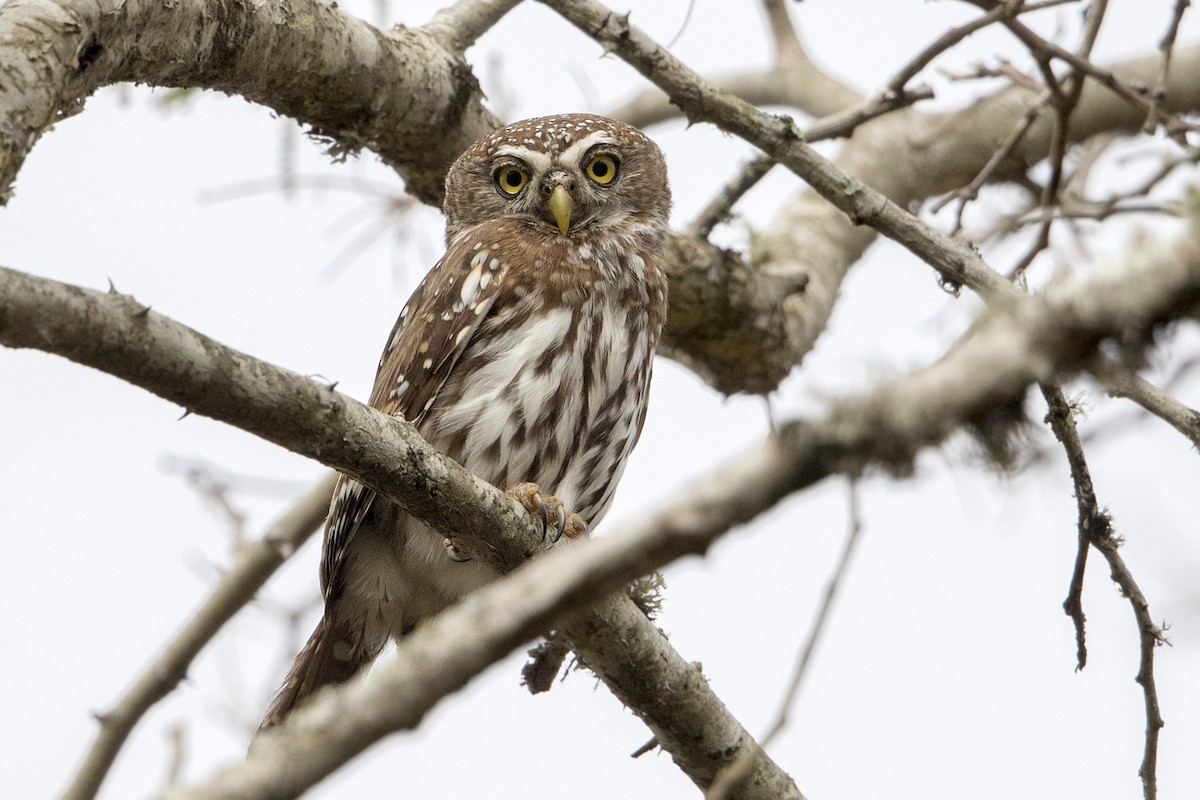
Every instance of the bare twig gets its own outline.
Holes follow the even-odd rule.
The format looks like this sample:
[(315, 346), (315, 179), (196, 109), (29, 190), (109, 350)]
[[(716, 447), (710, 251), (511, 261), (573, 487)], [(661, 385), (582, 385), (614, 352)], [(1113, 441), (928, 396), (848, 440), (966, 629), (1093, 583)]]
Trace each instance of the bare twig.
[(1144, 800), (1155, 800), (1157, 795), (1156, 768), (1159, 733), (1164, 724), (1160, 712), (1153, 672), (1155, 648), (1166, 642), (1162, 628), (1154, 623), (1149, 613), (1148, 603), (1118, 551), (1121, 541), (1113, 533), (1110, 515), (1099, 506), (1070, 406), (1061, 393), (1043, 390), (1049, 409), (1047, 420), (1066, 451), (1079, 511), (1079, 549), (1068, 595), (1063, 607), (1075, 624), (1078, 650), (1077, 669), (1082, 669), (1087, 660), (1084, 639), (1084, 620), (1081, 598), (1086, 551), (1089, 546), (1096, 548), (1108, 562), (1112, 577), (1131, 604), (1139, 632), (1140, 666), (1136, 680), (1143, 690), (1146, 724), (1144, 751), (1139, 774), (1142, 780)]
[(1110, 538), (1112, 533), (1110, 516), (1099, 507), (1074, 421), (1074, 411), (1060, 388), (1055, 385), (1043, 384), (1040, 388), (1048, 407), (1045, 420), (1066, 450), (1078, 508), (1078, 547), (1068, 595), (1063, 604), (1064, 611), (1072, 620), (1075, 630), (1077, 649), (1076, 671), (1082, 670), (1086, 666), (1087, 656), (1085, 624), (1086, 620), (1082, 604), (1082, 599), (1088, 550), (1094, 540)]
[(1120, 588), (1122, 593), (1129, 601), (1136, 620), (1139, 634), (1140, 656), (1139, 670), (1134, 680), (1142, 687), (1146, 721), (1144, 752), (1139, 774), (1142, 780), (1144, 800), (1155, 800), (1157, 793), (1157, 751), (1160, 731), (1165, 724), (1160, 711), (1154, 675), (1154, 652), (1156, 647), (1169, 643), (1164, 634), (1165, 626), (1155, 624), (1149, 612), (1148, 603), (1118, 551), (1120, 541), (1114, 538), (1095, 543), (1097, 548), (1108, 562), (1112, 579)]
[(1200, 451), (1200, 412), (1185, 405), (1171, 395), (1137, 375), (1114, 367), (1110, 369), (1094, 368), (1093, 373), (1101, 377), (1106, 390), (1112, 397), (1121, 397), (1132, 400), (1148, 412), (1157, 416), (1171, 425), (1192, 442), (1193, 447)]
[[(1093, 79), (1116, 94), (1129, 104), (1147, 115), (1154, 113), (1156, 121), (1165, 124), (1180, 124), (1177, 117), (1160, 109), (1154, 112), (1145, 96), (1144, 92), (1131, 87), (1121, 81), (1109, 70), (1104, 69), (1044, 38), (1017, 19), (1004, 20), (1005, 26), (1034, 53), (1039, 57), (1039, 61), (1048, 61), (1053, 58), (1063, 61), (1079, 72)], [(986, 8), (994, 4), (989, 0), (967, 0), (973, 4)]]
[[(1016, 15), (1078, 0), (1048, 0), (1042, 3), (1001, 5), (976, 20), (949, 31), (933, 42), (893, 75), (883, 90), (842, 111), (832, 113), (809, 124), (802, 133), (805, 140), (811, 142), (848, 136), (860, 125), (882, 115), (933, 96), (932, 90), (925, 86), (909, 89), (905, 85), (932, 60), (974, 32), (998, 21)], [(775, 162), (766, 156), (756, 156), (716, 196), (688, 228), (690, 234), (706, 239), (713, 228), (727, 217), (734, 204), (768, 172)], [(776, 42), (777, 54), (801, 48), (781, 0), (767, 0), (768, 16)], [(1009, 155), (1019, 139), (1019, 135), (1014, 137), (996, 163)], [(994, 166), (983, 173), (980, 186), (990, 175)], [(1028, 118), (1022, 133), (1036, 117), (1036, 113)]]
[(967, 37), (981, 29), (1002, 20), (1050, 7), (1078, 1), (1079, 0), (1045, 0), (1045, 2), (1027, 3), (1000, 3), (978, 18), (948, 31), (928, 45), (896, 72), (886, 85), (888, 89), (894, 92), (901, 92), (906, 84), (937, 57), (951, 48)]
[(325, 518), (332, 492), (334, 475), (330, 475), (317, 484), (271, 526), (259, 541), (239, 549), (235, 562), (223, 576), (209, 597), (184, 628), (143, 672), (128, 692), (108, 711), (97, 715), (101, 730), (63, 796), (63, 800), (89, 800), (94, 797), (133, 727), (153, 705), (168, 695), (185, 677), (190, 664), (209, 641), (256, 593), (281, 564), (306, 540)]
[(732, 212), (733, 206), (775, 166), (775, 161), (768, 156), (758, 155), (745, 164), (734, 178), (727, 182), (687, 228), (687, 234), (706, 240), (715, 227), (726, 220)]
[[(1048, 57), (1037, 51), (1032, 52), (1043, 72), (1051, 97), (1054, 114), (1049, 152), (1050, 174), (1041, 195), (1041, 208), (1047, 212), (1057, 204), (1064, 181), (1064, 162), (1067, 148), (1070, 117), (1078, 104), (1084, 86), (1083, 73), (1075, 67), (1062, 82), (1057, 80), (1051, 68)], [(1084, 32), (1075, 54), (1082, 62), (1088, 62), (1107, 9), (1107, 0), (1095, 0), (1084, 9)], [(1049, 246), (1051, 230), (1054, 222), (1053, 215), (1047, 214), (1045, 219), (1039, 226), (1035, 241), (1027, 253), (1008, 274), (1010, 278), (1021, 279), (1036, 257)]]
[(1161, 57), (1161, 65), (1152, 90), (1150, 94), (1150, 109), (1142, 130), (1147, 133), (1153, 132), (1157, 125), (1158, 109), (1166, 94), (1166, 88), (1170, 69), (1174, 46), (1183, 15), (1190, 5), (1191, 0), (1176, 0), (1172, 18), (1164, 35), (1160, 41), (1159, 46)]
[(995, 149), (987, 162), (967, 186), (949, 194), (931, 207), (935, 213), (951, 201), (958, 200), (955, 222), (951, 231), (956, 233), (962, 229), (962, 219), (966, 203), (975, 200), (983, 186), (990, 181), (1000, 166), (1008, 160), (1021, 140), (1028, 132), (1051, 98), (1051, 93), (1048, 89), (1044, 91), (1026, 107), (1021, 119), (1010, 131)]

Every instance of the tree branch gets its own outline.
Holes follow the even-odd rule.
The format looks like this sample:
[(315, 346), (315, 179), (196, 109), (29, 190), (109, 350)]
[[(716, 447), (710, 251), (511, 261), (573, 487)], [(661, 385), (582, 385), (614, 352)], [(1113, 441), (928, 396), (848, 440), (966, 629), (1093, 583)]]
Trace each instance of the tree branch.
[[(50, 126), (82, 110), (85, 99), (100, 87), (129, 80), (158, 86), (204, 88), (239, 95), (311, 126), (313, 135), (326, 141), (337, 158), (365, 147), (375, 151), (406, 180), (408, 191), (428, 203), (439, 203), (448, 164), (480, 136), (498, 127), (498, 120), (482, 106), (482, 92), (461, 55), (441, 45), (449, 30), (459, 30), (457, 41), (478, 34), (478, 27), (450, 26), (445, 18), (432, 32), (405, 28), (385, 32), (319, 0), (229, 0), (216, 4), (202, 0), (180, 0), (167, 4), (150, 0), (12, 0), (0, 7), (0, 61), (7, 76), (0, 86), (0, 204), (11, 195), (13, 181), (30, 148)], [(496, 12), (509, 3), (496, 3)]]
[(1144, 800), (1154, 800), (1157, 796), (1157, 757), (1159, 732), (1164, 725), (1160, 712), (1154, 675), (1154, 650), (1166, 641), (1162, 628), (1155, 624), (1150, 616), (1148, 604), (1131, 572), (1118, 551), (1121, 541), (1114, 533), (1109, 514), (1100, 507), (1070, 406), (1059, 390), (1043, 390), (1049, 409), (1047, 421), (1066, 452), (1078, 507), (1079, 548), (1068, 596), (1063, 606), (1075, 625), (1078, 651), (1077, 669), (1082, 669), (1086, 662), (1082, 600), (1083, 577), (1088, 547), (1095, 547), (1109, 563), (1112, 579), (1130, 602), (1139, 632), (1140, 667), (1136, 680), (1143, 690), (1146, 724), (1143, 754), (1139, 775), (1142, 779)]
[(459, 53), (463, 52), (492, 27), (509, 11), (519, 4), (522, 0), (459, 0), (455, 4), (437, 12), (434, 18), (424, 29), (447, 49)]

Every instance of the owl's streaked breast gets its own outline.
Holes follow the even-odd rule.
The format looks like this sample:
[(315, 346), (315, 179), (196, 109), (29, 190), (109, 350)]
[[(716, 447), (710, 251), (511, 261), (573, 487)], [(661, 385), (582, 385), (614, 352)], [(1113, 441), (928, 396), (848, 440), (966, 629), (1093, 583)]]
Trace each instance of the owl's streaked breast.
[[(641, 429), (650, 378), (650, 355), (657, 341), (665, 313), (665, 281), (655, 263), (648, 265), (640, 255), (578, 243), (559, 253), (524, 253), (531, 263), (513, 265), (506, 270), (506, 291), (478, 330), (419, 430), (431, 443), (491, 484), (502, 487), (526, 480), (536, 483), (593, 526), (603, 517)], [(572, 286), (583, 279), (577, 273), (564, 281), (522, 282), (535, 262), (542, 277), (590, 261), (588, 286)], [(628, 303), (630, 291), (639, 294), (641, 303)], [(647, 289), (646, 269), (653, 271), (652, 289)]]

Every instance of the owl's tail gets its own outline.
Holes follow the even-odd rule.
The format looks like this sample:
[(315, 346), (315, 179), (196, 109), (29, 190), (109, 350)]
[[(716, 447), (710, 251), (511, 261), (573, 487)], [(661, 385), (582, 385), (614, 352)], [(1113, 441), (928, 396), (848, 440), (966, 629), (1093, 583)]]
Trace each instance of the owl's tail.
[(321, 620), (306, 644), (296, 658), (281, 688), (269, 707), (258, 729), (260, 733), (281, 723), (312, 694), (327, 685), (344, 683), (356, 674), (363, 665), (370, 660), (372, 654), (369, 649), (354, 646), (348, 636), (339, 634), (325, 616)]

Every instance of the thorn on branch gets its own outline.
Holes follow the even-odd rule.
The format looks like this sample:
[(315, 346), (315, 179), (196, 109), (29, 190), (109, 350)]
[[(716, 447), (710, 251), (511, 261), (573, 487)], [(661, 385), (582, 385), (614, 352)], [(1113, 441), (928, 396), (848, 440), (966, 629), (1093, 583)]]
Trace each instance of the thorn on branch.
[(653, 737), (630, 754), (632, 758), (636, 759), (658, 748), (659, 744), (657, 737)]

